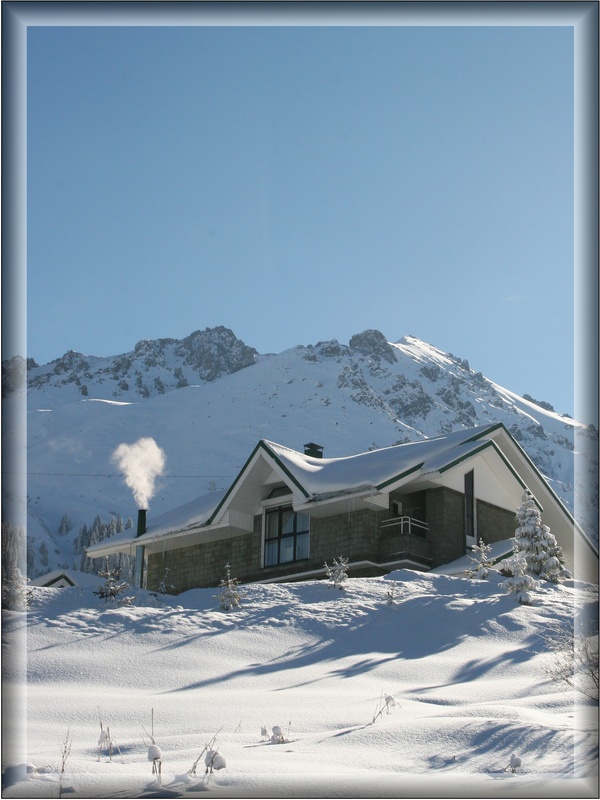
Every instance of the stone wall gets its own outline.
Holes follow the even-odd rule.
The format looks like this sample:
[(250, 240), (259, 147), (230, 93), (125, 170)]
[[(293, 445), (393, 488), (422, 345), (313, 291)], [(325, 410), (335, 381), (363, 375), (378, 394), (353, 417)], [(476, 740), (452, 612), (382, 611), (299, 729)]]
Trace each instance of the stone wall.
[(225, 565), (229, 562), (232, 577), (237, 577), (242, 583), (287, 576), (295, 573), (322, 569), (325, 561), (332, 564), (334, 558), (341, 556), (348, 557), (351, 562), (361, 560), (377, 560), (379, 517), (377, 512), (369, 510), (360, 510), (325, 518), (311, 518), (310, 541), (310, 557), (304, 560), (266, 568), (260, 567), (262, 552), (262, 515), (255, 516), (254, 533), (148, 556), (147, 588), (155, 590), (165, 573), (165, 567), (169, 568), (168, 582), (174, 584), (176, 593), (192, 588), (218, 586), (221, 579), (225, 577)]
[(190, 547), (181, 548), (148, 556), (147, 589), (155, 590), (164, 576), (167, 566), (169, 570), (167, 582), (174, 584), (176, 594), (192, 588), (216, 587), (225, 576), (225, 565), (229, 563), (232, 577), (237, 578), (244, 582), (255, 579), (259, 569), (261, 530), (256, 526), (256, 518), (254, 532)]
[(516, 518), (516, 511), (509, 511), (477, 499), (477, 529), (476, 531), (477, 543), (481, 537), (486, 544), (507, 539), (514, 537), (517, 525)]
[[(276, 578), (322, 569), (324, 562), (330, 564), (339, 556), (347, 557), (350, 562), (369, 560), (377, 563), (393, 559), (394, 555), (401, 552), (409, 558), (413, 556), (434, 568), (464, 555), (466, 551), (464, 497), (461, 493), (444, 487), (427, 490), (426, 502), (429, 530), (426, 538), (406, 535), (394, 538), (389, 530), (380, 531), (380, 522), (391, 517), (390, 511), (358, 510), (323, 518), (311, 518), (310, 555), (306, 560), (265, 568), (261, 567), (262, 547), (262, 514), (254, 518), (254, 532), (195, 546), (148, 556), (147, 588), (155, 590), (169, 568), (168, 582), (174, 584), (176, 593), (199, 587), (216, 587), (225, 576), (225, 564), (230, 563), (231, 575), (243, 583)], [(482, 538), (486, 544), (513, 537), (515, 529), (515, 513), (477, 500), (477, 539)], [(401, 498), (394, 492), (393, 499)]]
[(427, 517), (431, 547), (432, 568), (447, 563), (465, 554), (466, 550), (465, 524), (464, 517), (464, 496), (460, 493), (444, 487), (427, 490)]

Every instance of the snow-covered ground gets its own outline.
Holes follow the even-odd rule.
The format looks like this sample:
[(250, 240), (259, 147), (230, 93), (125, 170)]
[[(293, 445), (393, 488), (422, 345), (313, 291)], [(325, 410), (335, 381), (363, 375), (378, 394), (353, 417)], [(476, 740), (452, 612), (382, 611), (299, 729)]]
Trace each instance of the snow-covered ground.
[[(571, 580), (559, 586), (545, 584), (531, 607), (521, 606), (499, 587), (503, 577), (494, 571), (487, 582), (457, 576), (401, 570), (383, 578), (351, 579), (338, 591), (328, 581), (242, 586), (242, 608), (220, 611), (216, 590), (200, 589), (173, 596), (137, 592), (134, 606), (105, 605), (89, 588), (35, 589), (28, 613), (4, 613), (4, 797), (389, 797), (595, 797), (598, 748), (596, 705), (548, 678), (548, 634), (563, 624), (595, 615), (597, 587)], [(205, 777), (203, 755), (193, 776), (189, 774), (194, 762), (213, 738), (227, 766)], [(158, 786), (148, 755), (151, 733), (162, 753), (162, 787)], [(106, 751), (99, 755), (100, 719), (116, 745), (111, 761)], [(276, 744), (260, 733), (264, 725), (270, 737), (273, 726), (281, 726), (285, 741)], [(67, 738), (73, 743), (61, 778), (61, 751)], [(513, 753), (522, 760), (516, 772), (505, 770)], [(18, 672), (26, 657), (27, 676)], [(17, 766), (30, 762), (29, 773)]]

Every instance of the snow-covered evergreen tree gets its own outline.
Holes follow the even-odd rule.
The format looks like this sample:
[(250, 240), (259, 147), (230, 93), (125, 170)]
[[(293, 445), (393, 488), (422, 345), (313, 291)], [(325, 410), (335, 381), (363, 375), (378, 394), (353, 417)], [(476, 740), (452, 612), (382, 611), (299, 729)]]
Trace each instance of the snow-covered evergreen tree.
[(2, 608), (17, 611), (26, 611), (29, 591), (27, 580), (22, 574), (18, 567), (14, 567), (6, 576), (3, 576), (2, 587)]
[(69, 516), (66, 512), (61, 519), (58, 530), (59, 535), (63, 535), (71, 531), (73, 526)]
[(471, 578), (475, 578), (480, 580), (484, 580), (488, 577), (489, 569), (494, 565), (490, 557), (492, 546), (485, 544), (480, 537), (478, 545), (474, 545), (472, 549), (473, 555), (468, 555), (471, 561), (473, 566), (465, 570), (465, 576)]
[(41, 541), (38, 548), (39, 553), (40, 557), (40, 562), (42, 566), (47, 567), (48, 565), (48, 550), (47, 545), (45, 541)]
[(539, 582), (527, 574), (527, 563), (525, 558), (519, 555), (514, 555), (511, 559), (511, 563), (510, 568), (513, 575), (499, 585), (507, 592), (516, 594), (516, 598), (519, 603), (526, 605), (531, 605), (533, 600), (532, 595), (539, 587)]
[(324, 565), (326, 572), (334, 587), (340, 590), (344, 588), (343, 584), (348, 578), (347, 570), (349, 558), (340, 556), (339, 559), (334, 558), (331, 568), (325, 561)]
[(172, 594), (175, 589), (175, 585), (169, 582), (169, 567), (166, 567), (163, 577), (159, 582), (157, 588), (157, 592), (161, 594)]
[(519, 558), (523, 558), (526, 563), (525, 572), (535, 579), (545, 580), (558, 583), (571, 575), (564, 567), (564, 559), (561, 548), (547, 525), (542, 524), (540, 512), (530, 491), (526, 490), (522, 498), (522, 502), (517, 511), (517, 527), (515, 533), (513, 549), (514, 555), (507, 561), (506, 566), (514, 572), (513, 567)]
[(115, 601), (119, 594), (121, 594), (128, 586), (127, 582), (123, 582), (119, 583), (120, 573), (120, 569), (110, 569), (107, 557), (105, 570), (98, 572), (99, 577), (105, 578), (105, 583), (98, 588), (94, 593), (107, 602), (111, 601)]
[(222, 609), (226, 611), (241, 605), (241, 595), (238, 588), (239, 584), (239, 579), (231, 577), (230, 566), (228, 562), (225, 567), (226, 571), (226, 577), (220, 581), (220, 586), (222, 590), (220, 594), (214, 597), (219, 600), (219, 604)]

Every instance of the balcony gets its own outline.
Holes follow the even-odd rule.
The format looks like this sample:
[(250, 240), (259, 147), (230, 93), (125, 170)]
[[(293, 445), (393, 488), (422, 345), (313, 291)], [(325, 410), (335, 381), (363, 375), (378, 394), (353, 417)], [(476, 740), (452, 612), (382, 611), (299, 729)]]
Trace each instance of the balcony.
[(429, 527), (427, 523), (408, 516), (401, 516), (382, 521), (380, 525), (380, 557), (387, 560), (392, 559), (403, 559), (414, 560), (426, 564), (431, 561), (429, 534)]

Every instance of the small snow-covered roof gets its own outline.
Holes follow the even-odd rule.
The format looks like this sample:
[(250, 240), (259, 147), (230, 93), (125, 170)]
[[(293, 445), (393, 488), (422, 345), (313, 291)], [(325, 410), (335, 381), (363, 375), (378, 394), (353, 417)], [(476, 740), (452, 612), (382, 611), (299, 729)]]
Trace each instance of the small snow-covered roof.
[(222, 502), (227, 490), (216, 490), (204, 495), (159, 516), (154, 520), (149, 521), (144, 536), (148, 537), (162, 534), (174, 530), (182, 530), (193, 526), (204, 525), (209, 521), (217, 507)]
[(30, 580), (30, 585), (40, 587), (56, 587), (58, 588), (66, 586), (88, 587), (96, 587), (100, 580), (97, 575), (83, 572), (78, 570), (60, 569), (56, 569)]

